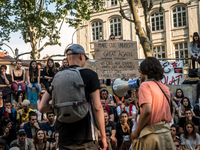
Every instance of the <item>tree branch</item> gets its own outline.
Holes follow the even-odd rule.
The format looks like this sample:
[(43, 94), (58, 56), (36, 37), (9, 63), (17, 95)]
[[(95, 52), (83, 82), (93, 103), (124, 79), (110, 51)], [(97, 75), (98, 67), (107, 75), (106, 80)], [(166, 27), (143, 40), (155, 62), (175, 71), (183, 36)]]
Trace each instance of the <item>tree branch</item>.
[(62, 54), (59, 54), (55, 55), (51, 55), (50, 58), (55, 57), (65, 57), (65, 54), (61, 55)]
[(17, 58), (14, 59), (18, 59), (20, 56), (28, 54), (31, 54), (31, 52), (24, 52), (26, 53), (22, 53), (15, 57)]
[(150, 4), (148, 10), (150, 11), (153, 7), (153, 0), (150, 0)]
[(134, 20), (128, 18), (125, 14), (123, 8), (122, 10), (121, 2), (120, 5), (120, 13), (123, 18), (129, 21), (134, 23)]
[(40, 52), (46, 47), (50, 45), (50, 46), (55, 45), (59, 44), (57, 43), (59, 42), (47, 42), (37, 51)]

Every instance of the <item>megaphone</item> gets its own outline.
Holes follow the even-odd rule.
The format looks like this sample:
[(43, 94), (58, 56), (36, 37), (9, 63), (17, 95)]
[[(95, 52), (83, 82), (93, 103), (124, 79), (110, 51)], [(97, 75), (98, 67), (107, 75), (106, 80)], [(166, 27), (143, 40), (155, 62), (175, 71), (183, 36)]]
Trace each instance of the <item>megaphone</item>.
[(123, 80), (119, 78), (118, 78), (114, 80), (112, 85), (112, 89), (114, 94), (119, 97), (124, 97), (126, 94), (128, 90), (135, 88), (139, 88), (139, 87), (141, 83), (141, 79), (139, 78), (127, 81), (128, 80)]

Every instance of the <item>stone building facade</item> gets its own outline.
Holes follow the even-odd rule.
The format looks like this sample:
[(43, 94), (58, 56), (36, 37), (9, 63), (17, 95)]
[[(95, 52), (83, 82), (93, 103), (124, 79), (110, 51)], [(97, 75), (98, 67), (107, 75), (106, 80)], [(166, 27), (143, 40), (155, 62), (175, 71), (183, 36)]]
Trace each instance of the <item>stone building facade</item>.
[[(151, 20), (152, 35), (154, 48), (154, 55), (158, 58), (184, 58), (191, 57), (188, 50), (189, 44), (192, 40), (192, 36), (194, 32), (199, 32), (199, 28), (200, 20), (199, 16), (200, 13), (199, 8), (200, 2), (197, 0), (192, 0), (188, 4), (189, 0), (180, 0), (179, 3), (175, 0), (164, 0), (161, 11), (159, 11), (160, 7), (160, 0), (153, 0), (154, 6), (150, 12), (151, 16), (150, 20)], [(110, 0), (106, 2), (106, 7), (107, 11), (97, 13), (93, 13), (90, 21), (84, 21), (80, 28), (77, 32), (77, 43), (82, 45), (85, 49), (88, 56), (92, 59), (94, 58), (94, 47), (93, 43), (98, 40), (108, 40), (111, 33), (113, 33), (116, 37), (116, 39), (129, 40), (138, 41), (138, 58), (144, 58), (143, 50), (142, 49), (137, 36), (136, 36), (134, 23), (132, 23), (122, 18), (119, 12), (119, 0)], [(128, 3), (125, 1), (121, 3), (127, 17), (131, 18), (131, 16)], [(145, 26), (143, 11), (142, 7), (138, 6), (138, 13), (143, 27)]]

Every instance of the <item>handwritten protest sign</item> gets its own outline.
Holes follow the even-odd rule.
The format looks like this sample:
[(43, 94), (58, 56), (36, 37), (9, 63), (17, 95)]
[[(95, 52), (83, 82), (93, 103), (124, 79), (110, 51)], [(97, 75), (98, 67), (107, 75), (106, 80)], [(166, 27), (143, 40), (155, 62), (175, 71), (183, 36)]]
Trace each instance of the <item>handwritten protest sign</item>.
[(100, 79), (105, 79), (124, 78), (135, 78), (139, 76), (138, 69), (138, 60), (137, 47), (137, 43), (133, 41), (116, 41), (111, 40), (107, 41), (99, 41), (94, 43), (96, 66), (97, 72)]
[(184, 80), (184, 74), (183, 61), (162, 61), (160, 62), (164, 70), (164, 78), (160, 81), (166, 85), (180, 85)]

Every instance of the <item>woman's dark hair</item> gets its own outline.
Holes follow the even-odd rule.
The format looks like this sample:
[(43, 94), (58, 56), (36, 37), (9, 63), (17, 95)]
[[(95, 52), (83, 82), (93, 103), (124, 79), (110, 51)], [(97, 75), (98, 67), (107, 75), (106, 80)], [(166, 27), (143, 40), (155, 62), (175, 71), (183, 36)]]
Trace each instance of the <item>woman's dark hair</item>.
[(50, 57), (47, 61), (46, 69), (46, 73), (49, 74), (49, 72), (48, 72), (50, 68), (48, 65), (48, 61), (49, 63), (50, 61), (54, 63), (53, 64), (52, 70), (55, 74), (56, 72), (56, 67), (53, 59), (51, 58)]
[(18, 91), (16, 97), (15, 96), (15, 101), (18, 102), (20, 94), (22, 93), (23, 94), (22, 98), (22, 102), (23, 102), (25, 98), (25, 93), (24, 95), (23, 91)]
[(11, 122), (10, 118), (9, 118), (6, 116), (5, 116), (1, 118), (0, 121), (0, 125), (1, 127), (5, 126), (10, 122)]
[(34, 137), (33, 139), (35, 144), (38, 144), (39, 140), (38, 142), (37, 134), (39, 131), (43, 131), (44, 135), (43, 143), (46, 143), (47, 141), (46, 135), (44, 131), (45, 130), (39, 129), (35, 132)]
[(127, 111), (122, 111), (120, 115), (121, 116), (123, 114), (127, 114), (128, 118), (129, 116), (129, 115)]
[[(29, 71), (30, 82), (34, 82), (34, 78), (37, 78), (38, 76), (38, 66), (36, 61), (34, 60), (33, 60), (30, 62)], [(36, 68), (34, 68), (32, 67), (32, 63), (36, 62), (34, 63), (36, 63)]]
[(196, 131), (194, 123), (190, 121), (189, 121), (185, 123), (184, 128), (184, 138), (187, 139), (189, 138), (189, 134), (186, 129), (186, 127), (188, 124), (192, 125), (193, 129), (192, 133), (191, 134), (192, 138), (195, 139), (196, 139)]
[(161, 65), (159, 61), (157, 61), (159, 60), (153, 57), (148, 57), (141, 63), (140, 68), (141, 73), (148, 76), (148, 79), (155, 79), (157, 81), (161, 80), (164, 76), (164, 70)]
[[(195, 43), (198, 43), (198, 47), (200, 47), (200, 41), (198, 33), (196, 34), (194, 34), (193, 37), (193, 45), (194, 47)], [(196, 42), (194, 38), (196, 36), (198, 36), (198, 42)]]
[(19, 59), (17, 61), (16, 59), (16, 64), (19, 62), (23, 62)]
[[(179, 88), (179, 89), (176, 89), (175, 97), (180, 98), (183, 98), (184, 97), (184, 93), (183, 93), (182, 89)], [(182, 92), (182, 96), (180, 97), (177, 95), (177, 91), (180, 90)]]
[[(188, 97), (184, 97), (181, 101), (181, 103), (185, 108), (186, 109), (191, 109), (192, 107), (190, 101)], [(188, 106), (185, 107), (183, 104), (184, 99), (187, 99), (188, 101)]]

